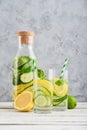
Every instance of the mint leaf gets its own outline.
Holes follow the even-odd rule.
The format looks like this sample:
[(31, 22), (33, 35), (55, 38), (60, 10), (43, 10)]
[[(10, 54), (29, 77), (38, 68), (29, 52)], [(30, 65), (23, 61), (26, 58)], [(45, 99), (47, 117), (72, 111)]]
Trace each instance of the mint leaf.
[(56, 81), (55, 84), (59, 86), (65, 85), (64, 84), (64, 80), (60, 79)]
[(46, 79), (46, 75), (42, 69), (38, 69), (37, 72), (38, 70), (38, 77), (42, 79)]

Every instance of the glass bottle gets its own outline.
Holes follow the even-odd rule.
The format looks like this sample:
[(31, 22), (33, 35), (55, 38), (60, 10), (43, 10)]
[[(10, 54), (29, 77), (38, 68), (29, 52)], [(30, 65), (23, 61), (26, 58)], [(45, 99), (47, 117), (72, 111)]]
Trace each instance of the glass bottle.
[(16, 97), (20, 94), (26, 91), (28, 91), (32, 93), (34, 92), (33, 82), (34, 78), (34, 73), (37, 68), (37, 60), (34, 53), (33, 49), (33, 45), (32, 47), (33, 43), (34, 34), (33, 32), (21, 31), (22, 32), (18, 32), (19, 46), (19, 48), (16, 56), (14, 57), (12, 67), (12, 76), (13, 92), (13, 99), (15, 102)]

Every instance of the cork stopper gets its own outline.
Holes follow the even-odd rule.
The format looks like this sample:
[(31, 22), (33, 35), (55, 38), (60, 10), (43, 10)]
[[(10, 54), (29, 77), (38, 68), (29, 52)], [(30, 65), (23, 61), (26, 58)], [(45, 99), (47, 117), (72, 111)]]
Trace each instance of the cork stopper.
[(27, 44), (32, 43), (34, 35), (34, 32), (21, 31), (19, 32), (18, 33), (19, 39), (19, 43), (23, 44)]

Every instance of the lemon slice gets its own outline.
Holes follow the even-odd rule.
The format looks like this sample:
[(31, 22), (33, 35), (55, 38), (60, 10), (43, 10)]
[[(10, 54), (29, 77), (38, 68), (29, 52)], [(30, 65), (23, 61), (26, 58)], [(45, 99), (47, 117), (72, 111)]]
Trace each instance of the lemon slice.
[(53, 92), (53, 86), (51, 82), (47, 80), (43, 80), (39, 79), (34, 81), (35, 83), (36, 84), (37, 84), (46, 89), (48, 90), (46, 91), (50, 91), (49, 92), (52, 96)]
[[(62, 97), (66, 95), (68, 92), (68, 83), (64, 81), (64, 84), (59, 86), (55, 83), (54, 86), (54, 93), (58, 96)], [(55, 82), (57, 81), (56, 79)]]
[(22, 93), (17, 96), (14, 102), (14, 107), (19, 111), (30, 111), (33, 107), (34, 106), (33, 99), (33, 94), (30, 92), (26, 91)]

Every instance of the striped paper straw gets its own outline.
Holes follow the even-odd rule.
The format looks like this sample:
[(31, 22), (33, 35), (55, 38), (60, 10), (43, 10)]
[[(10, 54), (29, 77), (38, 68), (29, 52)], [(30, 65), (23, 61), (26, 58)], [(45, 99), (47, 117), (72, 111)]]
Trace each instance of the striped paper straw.
[(70, 59), (66, 58), (64, 62), (62, 70), (59, 78), (62, 79), (63, 79), (64, 73), (67, 66), (68, 60)]

